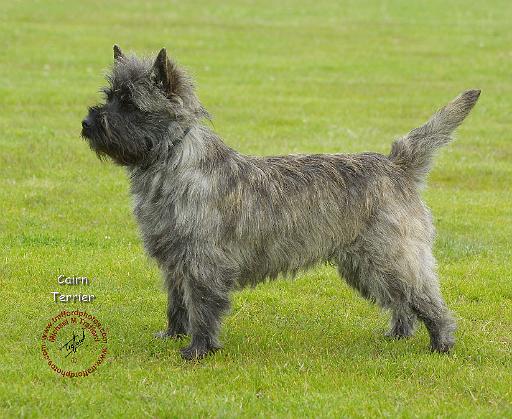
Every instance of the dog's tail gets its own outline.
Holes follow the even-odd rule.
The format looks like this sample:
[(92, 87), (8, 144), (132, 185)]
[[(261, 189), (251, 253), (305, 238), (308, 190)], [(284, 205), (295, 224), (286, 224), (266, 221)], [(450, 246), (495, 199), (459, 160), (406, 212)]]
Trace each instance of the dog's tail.
[(480, 95), (480, 90), (467, 90), (432, 116), (430, 120), (424, 125), (413, 130), (410, 133), (394, 142), (392, 148), (389, 158), (404, 169), (419, 185), (422, 185), (431, 167), (433, 157), (437, 149), (451, 141), (451, 134), (462, 122), (466, 117), (474, 106)]

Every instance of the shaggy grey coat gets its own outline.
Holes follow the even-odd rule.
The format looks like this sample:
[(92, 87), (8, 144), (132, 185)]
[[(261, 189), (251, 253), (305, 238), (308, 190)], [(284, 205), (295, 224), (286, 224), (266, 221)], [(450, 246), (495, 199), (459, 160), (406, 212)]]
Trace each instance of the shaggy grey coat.
[(430, 334), (432, 351), (447, 352), (454, 344), (455, 322), (441, 296), (432, 253), (434, 229), (430, 213), (419, 194), (437, 149), (450, 141), (453, 130), (463, 121), (478, 99), (480, 90), (467, 91), (439, 111), (427, 123), (394, 142), (389, 156), (372, 153), (259, 157), (243, 155), (226, 146), (217, 135), (201, 124), (201, 119), (209, 116), (195, 95), (192, 81), (162, 50), (155, 61), (125, 55), (115, 46), (115, 61), (106, 94), (106, 103), (92, 108), (83, 123), (83, 136), (99, 156), (107, 156), (128, 168), (135, 213), (147, 253), (155, 259), (163, 272), (168, 290), (168, 328), (159, 335), (165, 337), (191, 336), (190, 345), (181, 351), (185, 359), (199, 358), (220, 347), (218, 339), (221, 317), (228, 310), (230, 293), (233, 289), (285, 274), (293, 274), (321, 262), (330, 262), (338, 267), (340, 275), (362, 295), (392, 312), (390, 337), (407, 337), (412, 335), (417, 317), (425, 324)]

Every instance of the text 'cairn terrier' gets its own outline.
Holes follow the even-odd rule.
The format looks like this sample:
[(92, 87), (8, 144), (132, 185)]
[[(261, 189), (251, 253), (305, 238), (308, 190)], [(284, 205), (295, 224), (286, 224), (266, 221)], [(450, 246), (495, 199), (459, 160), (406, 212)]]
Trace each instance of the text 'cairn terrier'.
[(155, 61), (125, 54), (115, 45), (113, 67), (105, 93), (107, 103), (91, 108), (83, 124), (82, 134), (99, 157), (107, 155), (116, 163), (128, 167), (135, 214), (147, 252), (156, 259), (163, 273), (168, 291), (168, 328), (157, 336), (164, 337), (192, 336), (190, 345), (180, 351), (185, 359), (200, 358), (220, 347), (218, 338), (222, 315), (228, 310), (231, 291), (238, 286), (252, 284), (283, 274), (292, 274), (324, 261), (335, 263), (341, 276), (363, 296), (392, 311), (390, 336), (398, 338), (412, 336), (416, 317), (424, 322), (430, 335), (432, 351), (447, 352), (454, 344), (455, 322), (441, 295), (432, 252), (434, 229), (430, 212), (421, 200), (419, 190), (429, 172), (435, 150), (451, 141), (451, 134), (470, 112), (479, 97), (480, 90), (466, 91), (434, 115), (427, 123), (394, 142), (388, 157), (377, 153), (296, 155), (269, 157), (245, 156), (226, 146), (220, 138), (200, 122), (209, 115), (195, 95), (192, 79), (161, 50)]

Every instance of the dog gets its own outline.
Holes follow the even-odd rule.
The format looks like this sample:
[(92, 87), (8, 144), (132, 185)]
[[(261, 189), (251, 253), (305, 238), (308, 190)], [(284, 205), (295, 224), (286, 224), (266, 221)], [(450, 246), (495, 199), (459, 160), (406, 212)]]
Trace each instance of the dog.
[(219, 333), (222, 317), (230, 306), (230, 293), (235, 289), (282, 275), (291, 275), (322, 262), (334, 264), (343, 278), (364, 297), (392, 312), (389, 337), (406, 338), (413, 334), (418, 319), (424, 323), (429, 333), (431, 351), (447, 352), (453, 347), (456, 324), (441, 295), (432, 248), (434, 237), (432, 216), (420, 196), (436, 150), (450, 142), (452, 133), (466, 117), (479, 98), (480, 90), (467, 90), (436, 113), (423, 125), (394, 142), (388, 156), (370, 152), (358, 154), (322, 154), (261, 157), (243, 155), (227, 146), (218, 135), (201, 123), (210, 116), (196, 95), (192, 79), (162, 49), (154, 60), (125, 54), (114, 45), (114, 63), (105, 90), (105, 103), (92, 107), (82, 123), (82, 135), (100, 158), (107, 157), (128, 170), (133, 198), (133, 209), (147, 253), (156, 260), (164, 278), (168, 295), (167, 328), (156, 336), (167, 338), (191, 337), (190, 344), (180, 351), (186, 360), (198, 359), (220, 348)]

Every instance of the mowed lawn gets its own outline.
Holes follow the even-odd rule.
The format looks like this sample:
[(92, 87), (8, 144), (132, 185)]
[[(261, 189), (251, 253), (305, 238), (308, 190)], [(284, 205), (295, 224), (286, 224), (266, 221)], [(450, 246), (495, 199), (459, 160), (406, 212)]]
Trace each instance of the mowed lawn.
[[(344, 1), (132, 2), (1, 1), (0, 23), (0, 381), (0, 417), (83, 417), (296, 416), (512, 417), (512, 71), (512, 3), (507, 1), (470, 2)], [(322, 265), (291, 280), (282, 279), (234, 294), (232, 312), (226, 317), (222, 331), (223, 351), (198, 363), (184, 363), (177, 352), (186, 342), (156, 341), (152, 333), (164, 327), (166, 298), (156, 265), (144, 255), (131, 211), (127, 177), (123, 169), (98, 160), (78, 134), (87, 107), (98, 101), (105, 71), (111, 63), (114, 42), (127, 51), (154, 53), (163, 46), (194, 75), (202, 101), (214, 116), (213, 128), (233, 147), (247, 154), (323, 153), (373, 151), (388, 153), (392, 140), (424, 122), (434, 110), (467, 88), (482, 88), (480, 102), (458, 132), (456, 141), (440, 152), (423, 196), (433, 212), (438, 234), (435, 247), (443, 293), (458, 319), (457, 346), (451, 355), (430, 354), (424, 326), (408, 341), (392, 341), (384, 337), (389, 316), (355, 294), (337, 275), (334, 268)], [(88, 310), (108, 327), (108, 359), (90, 377), (69, 379), (50, 370), (41, 353), (41, 335), (50, 318), (64, 308)], [(92, 304), (56, 304), (50, 292), (96, 294)], [(59, 274), (93, 277), (91, 286), (63, 287), (56, 283)]]

